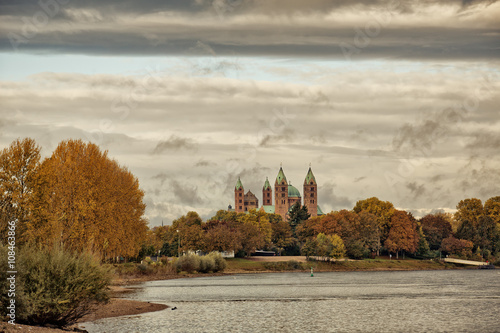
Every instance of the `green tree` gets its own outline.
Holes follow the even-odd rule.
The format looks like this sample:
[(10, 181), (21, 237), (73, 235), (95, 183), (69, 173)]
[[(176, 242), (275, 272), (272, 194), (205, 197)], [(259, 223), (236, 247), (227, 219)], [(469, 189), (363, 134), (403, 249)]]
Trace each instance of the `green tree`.
[(299, 202), (296, 202), (291, 208), (288, 214), (288, 223), (290, 224), (292, 231), (293, 236), (296, 237), (296, 229), (302, 222), (307, 220), (310, 216), (310, 214), (309, 214), (306, 206), (301, 206)]
[(312, 256), (316, 256), (317, 254), (317, 250), (318, 244), (316, 238), (308, 238), (305, 243), (301, 249), (301, 254), (305, 256), (308, 258)]
[(485, 216), (480, 217), (478, 222), (476, 238), (474, 243), (484, 251), (486, 250), (494, 254), (498, 253), (500, 249), (500, 230), (497, 223), (495, 222), (493, 218), (488, 215), (483, 215)]
[(425, 237), (422, 227), (419, 227), (418, 230), (419, 242), (418, 240), (417, 250), (416, 254), (421, 257), (428, 257), (430, 253), (430, 247)]

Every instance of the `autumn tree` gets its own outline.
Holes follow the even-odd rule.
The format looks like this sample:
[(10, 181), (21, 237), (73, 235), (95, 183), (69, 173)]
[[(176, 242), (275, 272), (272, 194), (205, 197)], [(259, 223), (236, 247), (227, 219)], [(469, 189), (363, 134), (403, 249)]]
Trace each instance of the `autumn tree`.
[(328, 214), (327, 215), (312, 217), (307, 220), (302, 222), (301, 224), (296, 227), (296, 237), (300, 242), (305, 243), (309, 239), (316, 237), (321, 231), (318, 231), (318, 227), (322, 222), (323, 219), (327, 218)]
[(291, 227), (287, 222), (282, 220), (281, 216), (277, 214), (268, 214), (272, 230), (271, 243), (278, 249), (281, 254), (285, 248), (289, 246), (293, 243), (293, 239)]
[(323, 258), (323, 260), (332, 258), (337, 259), (342, 258), (345, 254), (345, 249), (344, 244), (340, 236), (336, 235), (337, 234), (331, 235), (326, 235), (320, 232), (315, 240), (316, 247), (315, 254)]
[(410, 253), (416, 253), (418, 242), (418, 236), (417, 223), (411, 214), (404, 211), (396, 210), (391, 218), (389, 234), (384, 244), (384, 245), (389, 252), (396, 253), (398, 258), (399, 251), (404, 251)]
[(18, 139), (11, 143), (9, 147), (0, 151), (0, 230), (3, 242), (5, 240), (8, 222), (13, 221), (17, 221), (17, 235), (16, 240), (19, 245), (30, 239), (26, 231), (27, 227), (27, 222), (31, 216), (33, 208), (33, 195), (36, 185), (36, 180), (40, 162), (40, 148), (33, 139), (27, 138), (22, 140)]
[(244, 224), (251, 224), (257, 227), (262, 237), (263, 244), (259, 247), (267, 246), (271, 243), (272, 235), (272, 227), (270, 221), (269, 223), (269, 218), (268, 214), (261, 210), (252, 209), (246, 213), (239, 213), (237, 219)]
[(205, 246), (205, 237), (202, 224), (203, 222), (198, 213), (191, 211), (185, 215), (173, 221), (167, 237), (170, 243), (176, 242), (182, 252), (203, 250)]
[(426, 240), (431, 250), (438, 250), (440, 247), (443, 239), (448, 238), (452, 233), (452, 227), (450, 223), (446, 218), (444, 214), (429, 214), (420, 219), (421, 227)]
[(456, 254), (467, 258), (472, 256), (472, 252), (473, 244), (470, 240), (458, 239), (450, 235), (450, 237), (443, 239), (441, 246), (442, 250), (447, 253), (452, 254)]
[(392, 203), (388, 201), (382, 201), (375, 197), (374, 197), (358, 201), (353, 209), (355, 213), (360, 213), (361, 211), (365, 211), (374, 215), (377, 216), (379, 224), (381, 243), (383, 243), (388, 236), (390, 227), (391, 219), (395, 211), (394, 207)]
[(147, 223), (144, 217), (145, 205), (143, 201), (144, 193), (140, 188), (137, 178), (129, 171), (107, 156), (107, 151), (102, 152), (97, 145), (79, 140), (68, 140), (60, 143), (50, 158), (44, 160), (41, 165), (33, 195), (36, 207), (33, 211), (33, 216), (27, 224), (28, 232), (37, 243), (51, 246), (56, 242), (71, 250), (80, 251), (88, 250), (98, 254), (104, 259), (118, 256), (135, 257), (146, 235)]
[(485, 202), (484, 207), (484, 214), (489, 216), (498, 224), (500, 224), (500, 195), (495, 197), (490, 198)]
[(340, 217), (339, 222), (341, 232), (340, 234), (344, 242), (347, 253), (349, 257), (358, 259), (362, 257), (366, 257), (371, 253), (379, 250), (380, 246), (380, 233), (378, 221), (376, 216), (366, 211), (362, 211), (358, 214), (351, 211), (343, 210), (337, 213)]
[(220, 220), (214, 219), (213, 218), (207, 221), (204, 226), (205, 234), (205, 252), (219, 251), (221, 252), (228, 251), (232, 251), (236, 252), (241, 249), (241, 240), (242, 236), (240, 231), (237, 226), (236, 219), (226, 219), (222, 216)]
[(477, 225), (479, 217), (483, 215), (484, 211), (482, 203), (480, 199), (473, 198), (469, 199), (461, 200), (457, 206), (457, 211), (455, 214), (455, 219), (461, 224), (467, 221), (472, 225), (475, 226)]

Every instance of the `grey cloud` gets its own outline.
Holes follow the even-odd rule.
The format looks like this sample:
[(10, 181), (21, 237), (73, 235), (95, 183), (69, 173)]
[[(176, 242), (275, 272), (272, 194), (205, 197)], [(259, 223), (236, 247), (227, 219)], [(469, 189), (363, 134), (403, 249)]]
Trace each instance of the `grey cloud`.
[(362, 176), (360, 177), (359, 177), (355, 179), (354, 178), (354, 183), (356, 183), (362, 180), (366, 179), (366, 176)]
[(160, 173), (156, 175), (151, 177), (151, 178), (155, 180), (159, 180), (160, 181), (160, 185), (162, 185), (171, 177), (164, 173)]
[(177, 199), (183, 204), (191, 205), (197, 205), (202, 203), (202, 198), (199, 196), (198, 187), (189, 184), (184, 182), (180, 182), (176, 180), (171, 180), (170, 184), (172, 192)]
[(500, 133), (484, 132), (474, 134), (474, 139), (465, 146), (472, 150), (487, 150), (489, 149), (497, 151), (497, 153), (500, 148)]
[(210, 161), (204, 160), (198, 160), (200, 161), (196, 162), (195, 167), (205, 167), (214, 166), (217, 164)]
[[(354, 200), (351, 199), (345, 196), (342, 196), (335, 194), (336, 185), (330, 182), (325, 182), (327, 183), (321, 184), (318, 188), (318, 200), (321, 205), (325, 205), (322, 207), (330, 207), (335, 210), (347, 209), (350, 210), (354, 205)], [(327, 213), (327, 210), (322, 212)]]
[(418, 184), (415, 182), (408, 182), (406, 185), (406, 187), (410, 192), (414, 199), (415, 198), (416, 199), (423, 195), (426, 191), (424, 184)]
[[(458, 18), (461, 5), (455, 2), (457, 13), (449, 19), (455, 24), (452, 29), (434, 24), (426, 24), (425, 8), (439, 2), (415, 3), (408, 7), (390, 8), (383, 2), (361, 2), (357, 3), (322, 1), (307, 2), (295, 1), (284, 6), (279, 1), (248, 1), (235, 3), (218, 1), (231, 9), (224, 12), (228, 19), (221, 20), (213, 2), (203, 2), (204, 6), (198, 6), (199, 2), (138, 2), (128, 1), (123, 4), (114, 2), (78, 2), (69, 5), (26, 43), (20, 44), (20, 49), (29, 52), (41, 51), (59, 53), (159, 55), (191, 55), (200, 53), (210, 55), (260, 55), (296, 57), (312, 57), (345, 59), (346, 48), (354, 51), (351, 55), (353, 59), (379, 58), (414, 59), (498, 59), (498, 23), (486, 22), (485, 9), (479, 11), (480, 26), (471, 25), (465, 26)], [(21, 15), (28, 18), (39, 9), (23, 2), (16, 6), (10, 5), (1, 6), (5, 21), (0, 38), (0, 50), (12, 50), (7, 33), (22, 33)], [(399, 14), (410, 13), (418, 18), (413, 22), (409, 19), (382, 27), (381, 32), (361, 43), (358, 34), (355, 29), (374, 19), (367, 14), (389, 11), (395, 21)], [(327, 14), (336, 14), (339, 9), (348, 14), (366, 13), (355, 22), (332, 22)], [(290, 22), (274, 19), (277, 17), (288, 17)], [(84, 14), (73, 16), (69, 14), (78, 11)], [(150, 15), (156, 17), (153, 24), (150, 19)], [(172, 22), (172, 17), (184, 19)]]
[(173, 135), (167, 140), (160, 141), (156, 146), (152, 152), (152, 154), (160, 154), (167, 150), (174, 151), (183, 149), (188, 150), (193, 150), (197, 149), (197, 144), (194, 143), (192, 139), (187, 138), (183, 138)]

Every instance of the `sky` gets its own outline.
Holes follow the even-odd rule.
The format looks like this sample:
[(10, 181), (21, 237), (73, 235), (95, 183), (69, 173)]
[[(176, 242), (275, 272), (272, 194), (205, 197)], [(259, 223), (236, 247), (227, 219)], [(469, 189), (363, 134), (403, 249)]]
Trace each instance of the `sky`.
[(146, 214), (151, 226), (167, 224), (190, 211), (197, 211), (205, 220), (234, 202), (234, 185), (238, 179), (261, 200), (261, 190), (267, 176), (273, 184), (281, 164), (288, 180), (301, 191), (310, 164), (318, 183), (318, 202), (324, 212), (353, 208), (357, 201), (375, 196), (419, 217), (437, 211), (453, 212), (461, 199), (476, 197), (484, 201), (500, 193), (500, 1), (436, 1), (214, 0), (138, 1), (82, 0), (0, 1), (0, 150), (17, 138), (32, 137), (42, 148), (42, 156), (50, 156), (61, 140), (80, 139), (98, 144), (107, 154), (136, 175), (145, 194)]

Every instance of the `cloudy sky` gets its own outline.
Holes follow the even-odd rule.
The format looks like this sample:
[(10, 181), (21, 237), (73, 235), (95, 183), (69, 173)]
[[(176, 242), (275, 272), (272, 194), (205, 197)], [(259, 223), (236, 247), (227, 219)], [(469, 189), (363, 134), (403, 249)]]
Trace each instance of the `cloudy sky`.
[(19, 137), (32, 137), (42, 146), (44, 156), (50, 155), (60, 141), (72, 138), (88, 140), (99, 145), (137, 176), (146, 194), (147, 216), (152, 226), (170, 222), (193, 209), (206, 219), (233, 202), (233, 188), (239, 175), (245, 187), (260, 196), (266, 176), (273, 182), (282, 163), (287, 178), (300, 189), (310, 163), (319, 185), (319, 202), (324, 212), (352, 208), (358, 200), (374, 196), (421, 216), (435, 210), (453, 211), (460, 199), (475, 197), (485, 200), (500, 193), (500, 1), (434, 1), (217, 0), (135, 1), (84, 0), (0, 1), (0, 149)]

